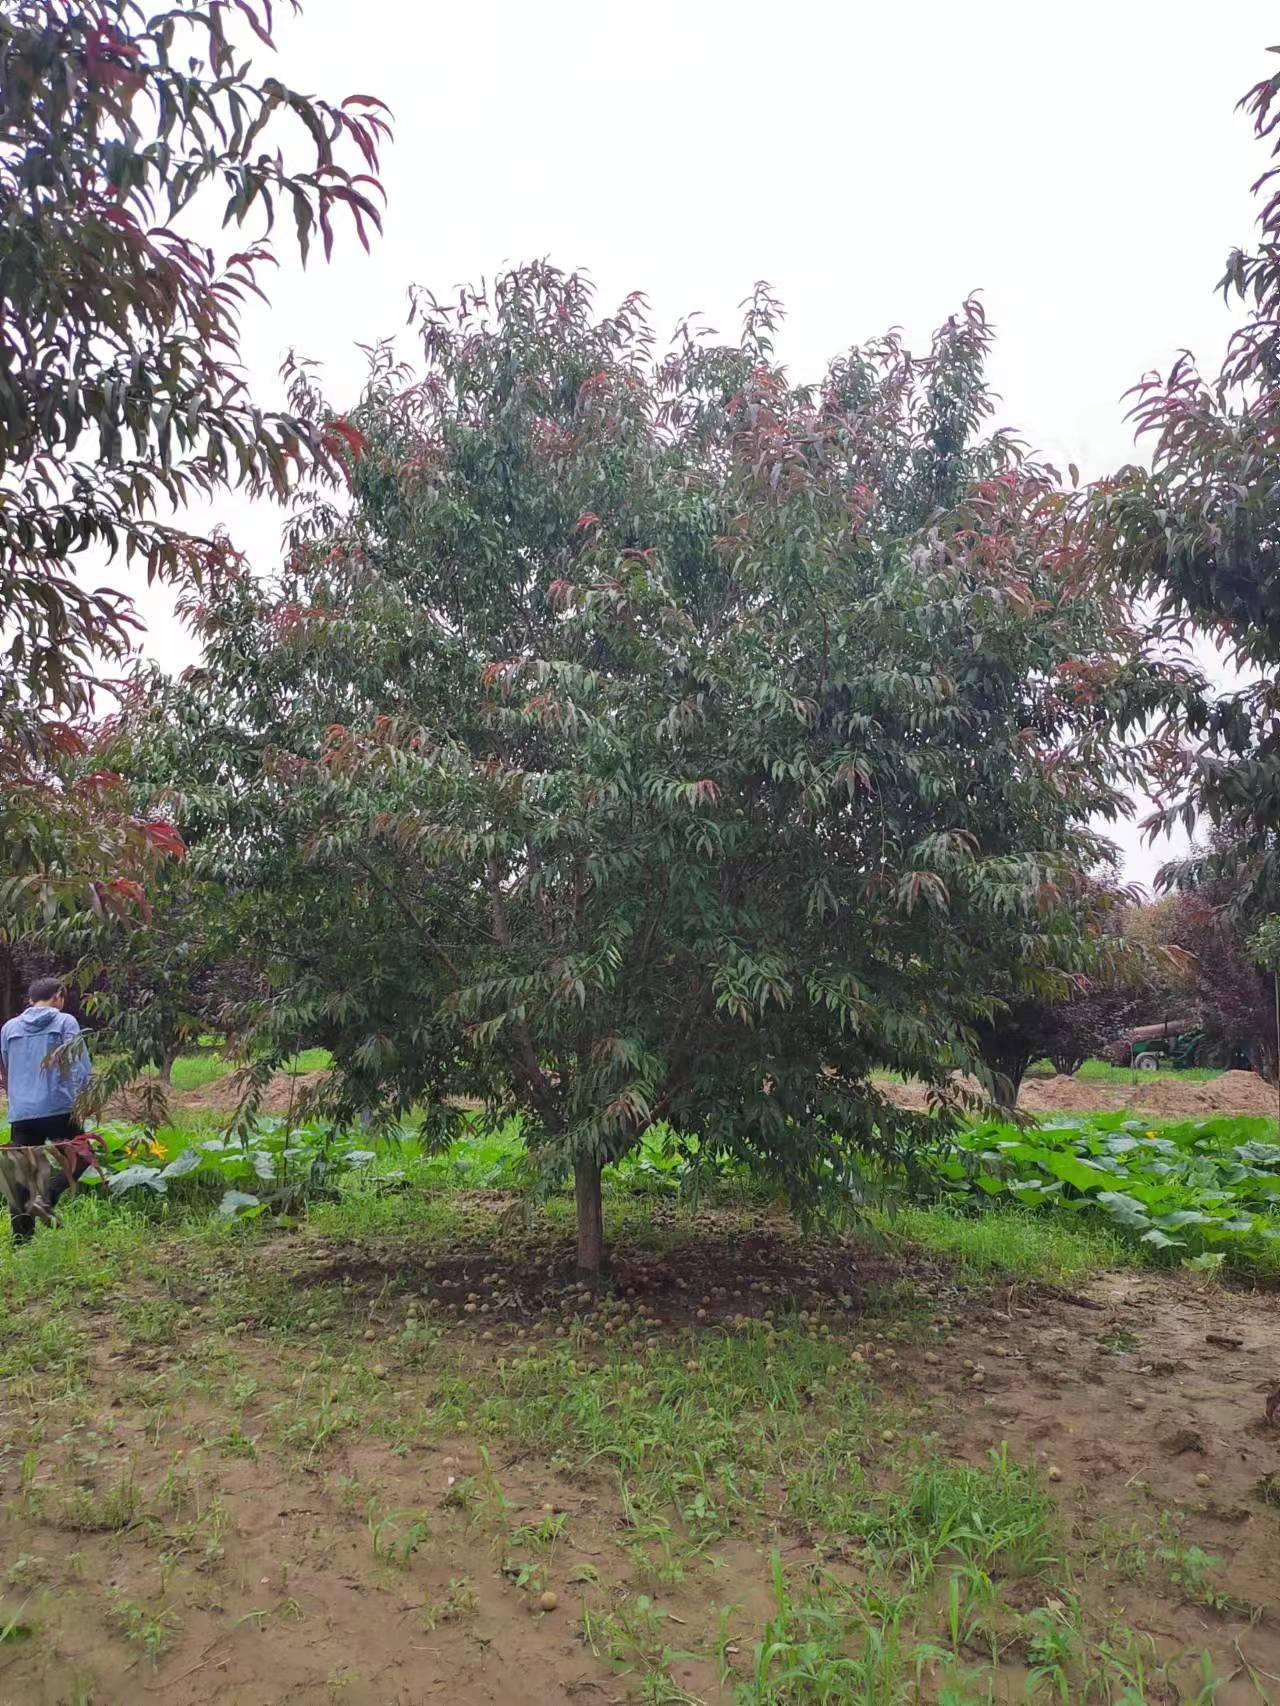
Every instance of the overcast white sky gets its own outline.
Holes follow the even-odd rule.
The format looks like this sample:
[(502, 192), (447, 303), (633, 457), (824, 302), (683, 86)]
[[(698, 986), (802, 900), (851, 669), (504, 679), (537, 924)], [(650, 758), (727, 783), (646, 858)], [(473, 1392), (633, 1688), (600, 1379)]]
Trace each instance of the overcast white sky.
[[(265, 394), (289, 345), (326, 362), (335, 399), (353, 394), (363, 366), (355, 346), (399, 327), (410, 281), (440, 292), (536, 254), (591, 272), (607, 307), (634, 287), (648, 292), (662, 333), (690, 309), (728, 333), (754, 280), (768, 278), (789, 306), (780, 353), (796, 375), (813, 376), (838, 351), (897, 323), (919, 344), (971, 289), (981, 288), (999, 335), (993, 378), (1003, 400), (999, 418), (1057, 461), (1096, 476), (1134, 454), (1120, 395), (1147, 367), (1165, 365), (1183, 345), (1216, 361), (1232, 320), (1212, 289), (1228, 249), (1252, 235), (1251, 183), (1265, 161), (1234, 101), (1275, 65), (1264, 50), (1280, 36), (1280, 16), (1258, 0), (1078, 0), (1071, 5), (994, 0), (764, 4), (756, 0), (652, 0), (642, 8), (609, 0), (500, 0), (448, 5), (409, 0), (306, 0), (302, 16), (280, 21), (277, 71), (291, 84), (330, 97), (376, 93), (394, 109), (397, 137), (386, 161), (387, 231), (367, 260), (351, 236), (332, 265), (300, 271), (289, 253), (270, 285), (274, 305), (246, 319), (247, 364)], [(281, 517), (229, 501), (217, 511), (262, 569), (275, 566)], [(138, 595), (151, 629), (146, 649), (173, 667), (193, 654), (162, 593)], [(1167, 854), (1120, 830), (1131, 878), (1146, 881)]]

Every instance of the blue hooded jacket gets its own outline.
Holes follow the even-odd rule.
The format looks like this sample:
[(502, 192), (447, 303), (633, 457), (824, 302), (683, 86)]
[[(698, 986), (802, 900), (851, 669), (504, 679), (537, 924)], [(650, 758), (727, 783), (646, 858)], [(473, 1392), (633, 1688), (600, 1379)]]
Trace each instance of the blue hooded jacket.
[[(74, 1016), (55, 1007), (34, 1005), (0, 1028), (0, 1057), (6, 1082), (10, 1121), (42, 1118), (70, 1112), (78, 1095), (88, 1085), (92, 1070), (85, 1043), (71, 1041), (80, 1037), (80, 1028)], [(56, 1061), (47, 1059), (56, 1050), (64, 1050)]]

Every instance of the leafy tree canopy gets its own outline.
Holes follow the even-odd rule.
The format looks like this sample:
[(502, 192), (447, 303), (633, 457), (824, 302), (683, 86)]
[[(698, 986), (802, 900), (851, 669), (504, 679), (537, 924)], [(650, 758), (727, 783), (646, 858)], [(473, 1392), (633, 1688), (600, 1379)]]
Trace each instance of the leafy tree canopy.
[(974, 1031), (1012, 995), (1063, 993), (1094, 950), (1075, 901), (1101, 849), (1089, 820), (1126, 810), (1141, 754), (1125, 741), (1160, 687), (1122, 603), (1081, 579), (1072, 500), (1006, 436), (986, 434), (988, 324), (972, 300), (917, 358), (894, 335), (848, 353), (815, 385), (792, 384), (771, 353), (777, 305), (758, 287), (736, 345), (682, 327), (672, 351), (656, 356), (642, 298), (599, 320), (585, 280), (537, 263), (449, 304), (415, 298), (424, 362), (410, 371), (380, 349), (354, 421), (363, 437), (349, 512), (321, 503), (303, 518), (283, 582), (268, 588), (230, 564), (199, 612), (205, 667), (137, 720), (135, 775), (166, 783), (197, 872), (220, 886), (269, 991), (241, 1015), (260, 1057), (250, 1088), (301, 1041), (327, 1043), (337, 1064), (325, 1094), (333, 1111), (394, 1117), (425, 1101), (442, 1136), (470, 1097), (497, 1119), (517, 1110), (536, 1166), (577, 1175), (580, 1265), (600, 1263), (599, 1171), (656, 1126), (709, 1162), (732, 1159), (776, 1177), (803, 1208), (854, 1182), (857, 1154), (909, 1149), (920, 1120), (887, 1107), (869, 1077), (882, 1064), (920, 1075), (944, 1096), (954, 1068), (989, 1078)]
[[(1180, 823), (1191, 833), (1203, 818), (1211, 829), (1190, 859), (1169, 866), (1162, 880), (1183, 885), (1227, 881), (1239, 906), (1275, 905), (1280, 879), (1276, 839), (1280, 821), (1280, 457), (1280, 165), (1271, 164), (1253, 187), (1263, 197), (1257, 244), (1231, 253), (1219, 289), (1246, 311), (1217, 374), (1207, 375), (1185, 351), (1167, 374), (1149, 373), (1135, 389), (1134, 413), (1140, 433), (1152, 446), (1152, 468), (1126, 467), (1100, 490), (1095, 512), (1104, 553), (1125, 585), (1153, 600), (1157, 631), (1171, 638), (1202, 628), (1218, 638), (1243, 675), (1244, 685), (1214, 696), (1190, 681), (1170, 695), (1160, 806), (1150, 824), (1153, 835)], [(1274, 162), (1280, 152), (1280, 73), (1257, 83), (1241, 101)]]
[[(351, 431), (344, 424), (260, 409), (237, 366), (238, 314), (271, 256), (266, 236), (284, 215), (304, 257), (317, 235), (328, 253), (339, 216), (352, 218), (362, 241), (379, 225), (377, 160), (386, 127), (377, 102), (356, 96), (336, 106), (301, 95), (274, 76), (258, 77), (229, 25), (270, 48), (271, 0), (178, 0), (152, 15), (133, 0), (15, 0), (0, 15), (0, 688), (0, 900), (5, 915), (82, 904), (86, 894), (99, 911), (129, 902), (135, 856), (172, 845), (165, 826), (135, 822), (110, 796), (113, 777), (86, 765), (72, 790), (63, 785), (62, 759), (83, 753), (97, 672), (124, 657), (140, 625), (124, 591), (91, 585), (84, 571), (103, 557), (135, 564), (148, 575), (196, 585), (233, 554), (225, 538), (197, 536), (169, 518), (192, 500), (231, 485), (282, 497), (300, 471), (335, 478)], [(190, 214), (201, 209), (237, 233), (237, 246), (218, 253), (190, 236)]]

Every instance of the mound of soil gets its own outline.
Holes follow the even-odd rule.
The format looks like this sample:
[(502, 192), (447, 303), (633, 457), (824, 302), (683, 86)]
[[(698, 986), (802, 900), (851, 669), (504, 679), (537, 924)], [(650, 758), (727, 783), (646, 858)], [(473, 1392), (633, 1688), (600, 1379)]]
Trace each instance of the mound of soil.
[[(268, 1085), (260, 1107), (266, 1114), (281, 1115), (302, 1110), (328, 1075), (323, 1069), (296, 1073), (276, 1073)], [(174, 1108), (190, 1114), (213, 1113), (221, 1116), (232, 1113), (239, 1104), (243, 1091), (235, 1072), (196, 1089), (171, 1095), (170, 1100)]]
[[(1209, 1081), (1187, 1080), (1174, 1075), (1134, 1074), (1136, 1082), (1087, 1080), (1068, 1075), (1030, 1078), (1023, 1081), (1018, 1103), (1019, 1109), (1033, 1113), (1114, 1111), (1130, 1109), (1167, 1120), (1205, 1118), (1216, 1114), (1240, 1116), (1257, 1115), (1275, 1117), (1277, 1110), (1276, 1090), (1252, 1072), (1228, 1071)], [(925, 1087), (918, 1082), (881, 1084), (881, 1089), (899, 1107), (921, 1111), (928, 1105)], [(965, 1080), (965, 1088), (978, 1092), (977, 1084)]]
[(1261, 1115), (1275, 1117), (1277, 1110), (1276, 1090), (1254, 1073), (1236, 1070), (1224, 1072), (1218, 1079), (1200, 1083), (1150, 1075), (1152, 1082), (1141, 1084), (1133, 1099), (1133, 1106), (1175, 1116), (1195, 1117), (1201, 1114)]

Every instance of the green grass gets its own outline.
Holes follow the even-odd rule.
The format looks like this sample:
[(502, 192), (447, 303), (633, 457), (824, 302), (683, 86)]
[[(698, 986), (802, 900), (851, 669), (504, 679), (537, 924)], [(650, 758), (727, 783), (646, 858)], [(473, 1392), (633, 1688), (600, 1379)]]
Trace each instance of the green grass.
[[(1181, 1082), (1210, 1082), (1222, 1076), (1221, 1069), (1195, 1067), (1186, 1069), (1162, 1068), (1158, 1074), (1126, 1066), (1118, 1066), (1097, 1058), (1085, 1061), (1073, 1076), (1083, 1081), (1119, 1083), (1127, 1085), (1159, 1078)], [(1051, 1070), (1049, 1062), (1041, 1062), (1033, 1071), (1041, 1068)]]
[[(173, 1092), (184, 1093), (203, 1088), (224, 1078), (236, 1070), (238, 1062), (228, 1059), (216, 1046), (198, 1052), (177, 1057), (173, 1064), (171, 1079)], [(324, 1048), (311, 1048), (300, 1051), (282, 1064), (282, 1071), (299, 1073), (328, 1069), (332, 1064), (332, 1055)]]
[(905, 1205), (889, 1215), (878, 1211), (873, 1222), (886, 1237), (913, 1243), (953, 1259), (961, 1277), (978, 1284), (1004, 1272), (1026, 1280), (1058, 1284), (1080, 1279), (1097, 1271), (1135, 1265), (1139, 1259), (1132, 1244), (1105, 1226), (1066, 1220), (1003, 1205), (988, 1207), (976, 1214), (944, 1204)]
[[(74, 1590), (76, 1611), (142, 1659), (185, 1669), (184, 1632), (235, 1600), (242, 1554), (227, 1542), (241, 1519), (218, 1477), (259, 1465), (265, 1485), (303, 1476), (319, 1533), (328, 1482), (345, 1502), (324, 1535), (359, 1535), (358, 1555), (341, 1566), (413, 1597), (421, 1627), (482, 1615), (462, 1567), (483, 1557), (485, 1591), (522, 1595), (531, 1616), (554, 1586), (567, 1644), (618, 1675), (611, 1697), (670, 1703), (699, 1699), (672, 1680), (675, 1661), (689, 1653), (720, 1676), (735, 1706), (1041, 1700), (1093, 1703), (1212, 1699), (1186, 1680), (1199, 1662), (1162, 1658), (1093, 1585), (1088, 1514), (1060, 1503), (1044, 1471), (1002, 1446), (997, 1416), (978, 1412), (963, 1449), (946, 1443), (963, 1405), (924, 1365), (952, 1340), (977, 1288), (1008, 1276), (1061, 1283), (1138, 1255), (1108, 1227), (998, 1201), (977, 1215), (934, 1204), (871, 1217), (892, 1258), (920, 1244), (951, 1264), (931, 1282), (932, 1264), (868, 1262), (899, 1277), (857, 1300), (811, 1300), (803, 1266), (820, 1258), (822, 1240), (792, 1236), (796, 1278), (730, 1279), (738, 1251), (778, 1217), (727, 1189), (714, 1207), (696, 1206), (636, 1166), (608, 1188), (610, 1239), (629, 1264), (703, 1248), (705, 1276), (745, 1290), (704, 1323), (685, 1297), (554, 1295), (545, 1312), (448, 1316), (432, 1294), (432, 1258), (461, 1263), (486, 1307), (515, 1271), (543, 1275), (571, 1248), (571, 1204), (563, 1194), (541, 1205), (479, 1184), (519, 1164), (519, 1140), (509, 1131), (439, 1158), (412, 1142), (385, 1151), (374, 1174), (352, 1176), (291, 1235), (269, 1221), (221, 1223), (196, 1203), (143, 1208), (81, 1194), (60, 1228), (0, 1254), (0, 1379), (30, 1466), (11, 1464), (11, 1531), (34, 1556), (44, 1533), (106, 1546), (122, 1563), (109, 1591), (94, 1576)], [(1209, 1551), (1168, 1537), (1135, 1491), (1146, 1569), (1211, 1608), (1221, 1600)], [(91, 1442), (68, 1474), (74, 1418), (93, 1413), (147, 1441), (126, 1459)], [(391, 1489), (350, 1477), (354, 1445), (414, 1471)], [(466, 1441), (468, 1467), (445, 1485), (433, 1454)]]
[(177, 1092), (185, 1092), (201, 1088), (226, 1076), (232, 1067), (217, 1050), (179, 1057), (174, 1062), (172, 1070), (172, 1088)]
[[(1210, 1082), (1222, 1076), (1221, 1070), (1210, 1068), (1175, 1069), (1170, 1067), (1162, 1068), (1159, 1073), (1143, 1072), (1127, 1066), (1121, 1067), (1099, 1058), (1092, 1058), (1083, 1062), (1072, 1077), (1083, 1082), (1100, 1083), (1112, 1083), (1128, 1087), (1156, 1078), (1181, 1082)], [(1055, 1068), (1047, 1058), (1032, 1064), (1027, 1073), (1028, 1080), (1055, 1076)], [(884, 1083), (899, 1084), (905, 1082), (904, 1075), (894, 1070), (875, 1073), (876, 1078)]]

